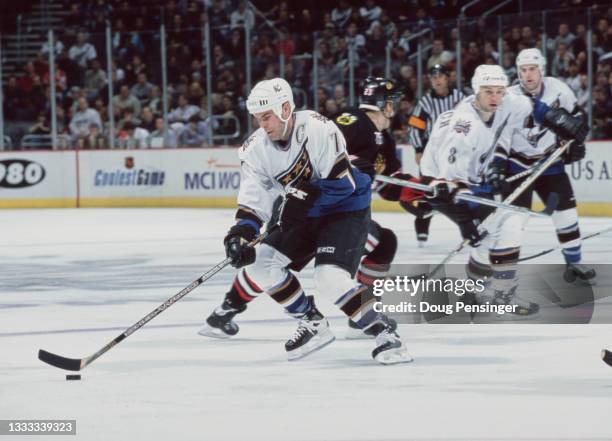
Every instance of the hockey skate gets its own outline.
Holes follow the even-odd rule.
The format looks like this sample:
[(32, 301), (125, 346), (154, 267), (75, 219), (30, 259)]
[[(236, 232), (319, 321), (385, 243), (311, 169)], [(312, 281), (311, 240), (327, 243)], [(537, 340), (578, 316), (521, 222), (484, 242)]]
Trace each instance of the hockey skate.
[(582, 264), (578, 263), (568, 263), (565, 271), (563, 275), (564, 280), (569, 283), (572, 283), (578, 280), (580, 282), (587, 285), (595, 285), (596, 283), (595, 276), (596, 278), (596, 271), (592, 268), (590, 268)]
[(319, 350), (333, 342), (335, 338), (330, 329), (328, 322), (315, 306), (311, 296), (309, 298), (312, 303), (312, 308), (299, 320), (298, 327), (291, 338), (285, 343), (285, 347), (289, 362), (300, 359), (315, 351)]
[(501, 320), (520, 320), (533, 319), (538, 317), (540, 308), (538, 304), (524, 300), (515, 293), (519, 285), (516, 285), (507, 290), (494, 289), (491, 295), (486, 292), (482, 294), (476, 294), (476, 300), (477, 304), (482, 305), (489, 303), (493, 305), (506, 306), (513, 306), (512, 312), (507, 312), (503, 314), (493, 313), (494, 318)]
[(239, 331), (239, 327), (233, 320), (235, 315), (242, 312), (246, 309), (247, 306), (237, 309), (230, 306), (226, 300), (220, 306), (215, 309), (211, 315), (207, 318), (206, 323), (198, 333), (199, 335), (224, 339), (235, 336)]
[(385, 326), (376, 336), (376, 347), (372, 352), (372, 357), (378, 362), (384, 365), (388, 365), (413, 362), (413, 360), (399, 336), (390, 326)]

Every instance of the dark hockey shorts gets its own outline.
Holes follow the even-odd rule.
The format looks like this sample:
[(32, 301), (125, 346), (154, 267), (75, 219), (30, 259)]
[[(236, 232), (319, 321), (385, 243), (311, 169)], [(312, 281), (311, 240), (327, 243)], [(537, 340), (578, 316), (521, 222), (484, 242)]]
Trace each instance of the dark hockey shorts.
[(275, 230), (263, 241), (291, 259), (290, 269), (299, 271), (315, 258), (315, 266), (326, 264), (335, 265), (344, 269), (354, 276), (364, 251), (370, 220), (370, 208), (359, 211), (335, 214), (317, 218), (311, 218), (302, 225), (286, 232), (281, 232), (279, 228)]
[[(543, 175), (537, 178), (535, 182), (515, 200), (513, 204), (522, 207), (531, 208), (533, 196), (533, 192), (535, 191), (544, 204), (551, 193), (558, 193), (559, 197), (559, 201), (556, 211), (571, 209), (576, 207), (576, 203), (572, 186), (569, 177), (566, 172), (549, 175)], [(510, 191), (514, 191), (526, 178), (511, 183)]]

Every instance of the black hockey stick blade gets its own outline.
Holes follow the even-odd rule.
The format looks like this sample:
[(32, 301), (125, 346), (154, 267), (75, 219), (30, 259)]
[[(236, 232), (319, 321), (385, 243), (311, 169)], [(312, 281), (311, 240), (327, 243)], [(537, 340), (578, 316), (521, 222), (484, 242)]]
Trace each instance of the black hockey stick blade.
[(559, 201), (559, 194), (554, 192), (548, 195), (550, 196), (547, 199), (544, 210), (542, 212), (550, 216), (556, 209), (558, 205)]
[(42, 361), (52, 366), (62, 369), (72, 371), (80, 371), (82, 367), (82, 359), (74, 359), (61, 356), (51, 353), (42, 349), (40, 349), (38, 354), (38, 358)]
[(604, 349), (603, 349), (601, 353), (602, 360), (607, 364), (607, 365), (612, 366), (612, 352), (608, 350)]

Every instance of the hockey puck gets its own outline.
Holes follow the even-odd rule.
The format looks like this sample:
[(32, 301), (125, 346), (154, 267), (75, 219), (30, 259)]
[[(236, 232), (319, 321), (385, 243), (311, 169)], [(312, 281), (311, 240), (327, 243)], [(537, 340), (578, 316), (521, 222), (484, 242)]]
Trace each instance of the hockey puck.
[(66, 375), (66, 380), (81, 380), (81, 375), (77, 374), (76, 375), (70, 374), (68, 375)]
[(601, 353), (602, 360), (607, 364), (610, 366), (612, 366), (612, 352), (608, 350), (604, 349), (603, 349)]

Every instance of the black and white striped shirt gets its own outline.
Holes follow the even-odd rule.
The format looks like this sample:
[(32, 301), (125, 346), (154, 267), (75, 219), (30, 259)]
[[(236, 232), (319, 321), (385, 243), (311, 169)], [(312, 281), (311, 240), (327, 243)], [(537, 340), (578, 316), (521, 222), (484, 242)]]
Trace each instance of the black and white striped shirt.
[(461, 91), (456, 89), (451, 89), (449, 94), (444, 97), (438, 96), (433, 89), (420, 99), (408, 121), (409, 126), (409, 142), (414, 147), (417, 152), (422, 152), (426, 145), (433, 126), (439, 115), (454, 108), (458, 103), (467, 96)]

